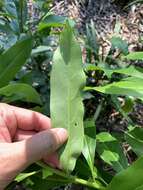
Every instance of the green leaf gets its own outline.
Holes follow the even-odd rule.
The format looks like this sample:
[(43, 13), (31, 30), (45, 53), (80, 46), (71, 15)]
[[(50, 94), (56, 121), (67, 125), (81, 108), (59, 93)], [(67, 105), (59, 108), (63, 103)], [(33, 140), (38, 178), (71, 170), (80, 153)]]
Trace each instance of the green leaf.
[(122, 38), (118, 37), (115, 36), (111, 38), (112, 49), (118, 48), (122, 53), (126, 55), (127, 53), (128, 55), (128, 45), (126, 41), (121, 39)]
[(42, 171), (42, 178), (45, 179), (48, 177), (54, 175), (52, 174), (54, 173), (49, 170), (45, 168), (43, 168)]
[(86, 24), (86, 43), (87, 49), (91, 49), (93, 52), (97, 54), (99, 50), (99, 46), (97, 38), (97, 32), (96, 31), (94, 21), (93, 23), (92, 19), (90, 24)]
[(37, 174), (39, 171), (33, 171), (35, 172), (25, 173), (20, 173), (15, 179), (16, 182), (20, 182), (33, 175)]
[(50, 190), (56, 187), (61, 187), (59, 186), (65, 185), (71, 182), (70, 180), (69, 182), (69, 180), (56, 175), (52, 175), (54, 176), (49, 176), (48, 179), (47, 177), (45, 181), (45, 179), (41, 179), (41, 177), (39, 176), (34, 176), (32, 179), (33, 184), (30, 188), (30, 189), (35, 190), (42, 190), (47, 189), (45, 190)]
[(130, 53), (126, 56), (123, 57), (123, 59), (134, 60), (143, 60), (143, 52), (134, 52)]
[(40, 22), (39, 28), (41, 29), (42, 24), (44, 27), (44, 24), (47, 28), (47, 26), (54, 27), (58, 27), (63, 25), (64, 24), (65, 24), (66, 17), (57, 15), (50, 14), (48, 15), (42, 19), (41, 24)]
[(142, 176), (143, 170), (143, 157), (140, 158), (129, 167), (125, 170), (124, 170), (116, 175), (112, 180), (110, 184), (108, 186), (106, 190), (137, 190), (139, 187), (139, 190), (142, 189), (143, 181), (143, 174)]
[(95, 155), (96, 141), (96, 130), (95, 123), (93, 119), (89, 119), (84, 122), (85, 133), (84, 146), (84, 147), (82, 152), (90, 168), (92, 175), (93, 179), (95, 179), (95, 177), (98, 177), (94, 175), (97, 173), (94, 171), (94, 159)]
[(122, 109), (125, 113), (129, 113), (132, 112), (134, 107), (133, 108), (134, 104), (134, 99), (129, 97), (126, 97), (125, 100), (125, 102), (123, 106), (122, 105)]
[(116, 138), (112, 136), (109, 133), (105, 132), (101, 132), (103, 133), (99, 133), (96, 137), (97, 141), (97, 151), (100, 156), (106, 163), (110, 164), (113, 168), (114, 169), (118, 172), (119, 172), (125, 169), (128, 165), (127, 166), (127, 161), (122, 149)]
[(143, 128), (135, 127), (137, 128), (135, 128), (127, 133), (125, 135), (127, 143), (131, 146), (133, 151), (139, 156), (142, 156), (143, 154)]
[(131, 66), (127, 68), (120, 69), (110, 70), (114, 73), (118, 73), (128, 75), (134, 77), (140, 78), (143, 79), (143, 68)]
[(99, 70), (104, 71), (106, 75), (112, 75), (113, 73), (117, 73), (126, 75), (134, 77), (143, 79), (143, 68), (132, 66), (126, 68), (118, 69), (109, 69), (105, 67), (101, 66), (103, 67), (96, 66), (92, 64), (87, 64), (85, 67), (86, 70), (89, 71), (94, 71)]
[(75, 168), (76, 160), (81, 153), (83, 148), (84, 140), (84, 132), (83, 123), (84, 109), (83, 107), (81, 91), (84, 86), (85, 82), (85, 75), (82, 68), (82, 57), (80, 47), (75, 38), (72, 29), (68, 23), (62, 32), (60, 41), (60, 45), (55, 53), (51, 75), (51, 110), (52, 126), (57, 127), (63, 127), (68, 130), (69, 136), (67, 143), (60, 157), (60, 161), (63, 169), (68, 172), (72, 171)]
[(0, 55), (0, 87), (2, 87), (6, 85), (14, 78), (17, 73), (25, 63), (28, 58), (29, 58), (31, 51), (32, 47), (32, 43), (31, 39), (27, 38), (27, 39), (20, 41), (13, 46), (5, 52), (4, 53)]
[(32, 50), (32, 55), (33, 55), (45, 52), (50, 51), (51, 51), (51, 48), (48, 46), (40, 46), (36, 47), (36, 48)]
[(128, 78), (119, 82), (114, 82), (105, 86), (101, 87), (85, 87), (85, 90), (95, 90), (99, 92), (107, 94), (111, 94), (124, 95), (131, 96), (142, 99), (143, 97), (143, 79), (136, 78), (132, 77), (131, 77), (129, 78)]
[(16, 83), (18, 84), (10, 84), (4, 87), (0, 88), (0, 95), (6, 96), (5, 97), (4, 101), (8, 103), (10, 102), (18, 100), (26, 101), (27, 102), (36, 103), (41, 105), (42, 103), (39, 95), (34, 88), (27, 84), (24, 84), (20, 83), (22, 84)]
[(143, 185), (139, 187), (134, 190), (143, 190)]

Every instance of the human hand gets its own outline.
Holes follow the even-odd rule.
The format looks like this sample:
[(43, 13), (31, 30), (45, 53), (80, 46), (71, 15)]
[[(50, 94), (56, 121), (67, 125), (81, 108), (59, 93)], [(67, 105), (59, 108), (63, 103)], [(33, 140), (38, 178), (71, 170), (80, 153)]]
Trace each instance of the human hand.
[(65, 129), (57, 128), (51, 129), (51, 123), (49, 118), (39, 113), (21, 108), (16, 107), (1, 103), (0, 104), (0, 190), (2, 190), (14, 179), (16, 175), (27, 167), (31, 164), (41, 159), (45, 159), (43, 160), (57, 167), (59, 165), (57, 156), (55, 152), (67, 139), (67, 132)]

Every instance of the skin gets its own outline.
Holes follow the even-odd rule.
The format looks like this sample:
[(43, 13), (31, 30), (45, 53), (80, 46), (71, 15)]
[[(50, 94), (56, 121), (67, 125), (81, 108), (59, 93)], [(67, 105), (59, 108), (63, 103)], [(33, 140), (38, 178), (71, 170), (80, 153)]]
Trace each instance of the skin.
[(16, 176), (19, 173), (29, 166), (31, 164), (39, 160), (43, 159), (47, 163), (55, 167), (60, 167), (56, 151), (67, 139), (68, 135), (66, 130), (61, 128), (57, 128), (51, 129), (51, 122), (49, 118), (39, 113), (21, 108), (16, 107), (1, 103), (0, 104), (0, 190), (3, 190)]

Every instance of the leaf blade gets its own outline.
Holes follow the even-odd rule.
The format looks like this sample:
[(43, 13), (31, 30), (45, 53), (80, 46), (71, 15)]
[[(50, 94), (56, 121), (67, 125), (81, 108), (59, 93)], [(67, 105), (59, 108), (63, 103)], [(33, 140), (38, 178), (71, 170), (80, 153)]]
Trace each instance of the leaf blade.
[(143, 84), (143, 79), (132, 77), (130, 77), (126, 79), (118, 82), (114, 82), (110, 84), (104, 86), (94, 87), (85, 87), (85, 90), (95, 90), (102, 93), (109, 94), (124, 95), (131, 96), (142, 99), (143, 97), (143, 87), (142, 82)]
[(134, 190), (139, 188), (139, 190), (141, 186), (142, 188), (143, 182), (143, 177), (142, 173), (143, 167), (142, 168), (143, 164), (143, 157), (140, 158), (136, 161), (129, 167), (125, 170), (124, 170), (116, 175), (112, 180), (111, 182), (106, 189), (107, 190), (112, 190), (114, 189), (119, 190), (123, 189), (130, 190)]
[[(68, 23), (61, 35), (60, 45), (55, 53), (54, 58), (54, 62), (51, 75), (51, 100), (50, 104), (52, 123), (54, 127), (62, 127), (68, 129), (69, 137), (67, 143), (60, 157), (62, 167), (66, 172), (70, 172), (74, 169), (76, 162), (77, 157), (80, 155), (83, 147), (84, 139), (83, 119), (84, 111), (82, 100), (81, 91), (85, 83), (85, 76), (82, 67), (82, 60), (81, 51), (79, 46), (75, 39), (72, 29)], [(64, 82), (62, 81), (64, 77)], [(60, 102), (59, 100), (60, 97)]]
[(8, 103), (12, 101), (21, 100), (33, 103), (36, 103), (41, 105), (42, 103), (39, 95), (34, 88), (27, 84), (21, 83), (18, 83), (14, 84), (10, 84), (4, 87), (0, 88), (0, 95), (6, 96), (6, 100), (7, 100), (6, 102)]
[(21, 41), (17, 43), (13, 46), (7, 50), (7, 51), (0, 55), (0, 87), (2, 87), (8, 84), (10, 80), (12, 80), (15, 76), (16, 74), (25, 63), (26, 61), (29, 57), (31, 52), (32, 46), (32, 40), (30, 38), (26, 38), (26, 39)]
[(107, 163), (112, 166), (115, 171), (119, 172), (125, 169), (128, 165), (127, 166), (127, 161), (122, 149), (116, 138), (115, 138), (110, 134), (106, 132), (102, 132), (97, 135), (97, 151), (101, 158)]

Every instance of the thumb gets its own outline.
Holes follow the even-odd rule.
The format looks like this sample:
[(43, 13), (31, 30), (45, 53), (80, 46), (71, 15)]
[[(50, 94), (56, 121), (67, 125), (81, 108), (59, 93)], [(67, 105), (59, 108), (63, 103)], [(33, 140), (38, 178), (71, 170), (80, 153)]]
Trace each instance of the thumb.
[(56, 128), (54, 129), (50, 129), (40, 132), (28, 139), (23, 141), (19, 142), (20, 144), (19, 145), (21, 146), (19, 150), (20, 150), (20, 157), (22, 157), (24, 162), (29, 165), (30, 164), (56, 151), (67, 139), (68, 135), (66, 130), (62, 128)]

